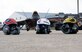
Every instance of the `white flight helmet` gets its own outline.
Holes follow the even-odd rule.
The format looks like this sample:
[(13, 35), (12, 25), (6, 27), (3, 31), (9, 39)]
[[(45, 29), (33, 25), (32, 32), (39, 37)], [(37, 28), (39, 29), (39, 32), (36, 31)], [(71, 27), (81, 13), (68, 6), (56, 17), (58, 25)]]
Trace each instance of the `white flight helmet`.
[(50, 21), (46, 18), (40, 18), (37, 22), (37, 24), (43, 24), (50, 25)]

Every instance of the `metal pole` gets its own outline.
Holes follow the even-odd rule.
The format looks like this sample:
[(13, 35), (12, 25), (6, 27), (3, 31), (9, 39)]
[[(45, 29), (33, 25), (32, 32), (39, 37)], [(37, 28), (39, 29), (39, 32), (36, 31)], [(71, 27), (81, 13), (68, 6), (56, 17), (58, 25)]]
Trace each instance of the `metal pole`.
[(77, 0), (77, 14), (79, 14), (79, 0)]

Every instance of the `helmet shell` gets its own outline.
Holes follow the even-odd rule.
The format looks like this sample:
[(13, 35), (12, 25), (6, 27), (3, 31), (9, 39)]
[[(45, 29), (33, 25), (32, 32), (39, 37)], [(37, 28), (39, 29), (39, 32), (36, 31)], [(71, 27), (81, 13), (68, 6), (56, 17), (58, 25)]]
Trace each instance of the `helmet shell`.
[(62, 22), (65, 23), (77, 23), (77, 20), (73, 17), (69, 17), (67, 18)]
[(37, 24), (41, 24), (50, 25), (50, 21), (46, 18), (40, 18), (37, 22)]
[(4, 24), (8, 25), (13, 24), (17, 24), (16, 20), (12, 18), (9, 18), (5, 20), (4, 23)]

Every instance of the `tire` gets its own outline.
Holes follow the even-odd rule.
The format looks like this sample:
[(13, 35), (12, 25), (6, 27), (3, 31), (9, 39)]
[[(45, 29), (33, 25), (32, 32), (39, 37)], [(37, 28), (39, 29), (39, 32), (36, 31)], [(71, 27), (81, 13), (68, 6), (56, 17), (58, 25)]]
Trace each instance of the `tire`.
[(59, 23), (56, 23), (54, 26), (56, 31), (57, 30), (61, 30), (61, 28), (63, 24), (64, 23), (57, 22)]
[(36, 34), (40, 34), (40, 30), (38, 29), (36, 29)]
[(10, 33), (14, 35), (19, 35), (20, 33), (20, 31), (16, 30), (15, 30)]
[(26, 30), (29, 31), (30, 29), (30, 28), (26, 23)]
[(37, 31), (36, 34), (47, 34), (49, 33), (45, 30), (43, 31)]
[[(61, 29), (64, 34), (76, 34), (78, 32), (78, 28), (77, 25), (74, 24), (73, 27), (69, 27), (71, 26), (68, 24), (64, 24)], [(77, 29), (74, 29), (75, 28)]]
[(4, 34), (6, 35), (10, 35), (9, 25), (8, 27), (8, 25), (4, 25), (2, 31), (3, 29)]
[(46, 28), (44, 31), (44, 34), (48, 34), (48, 32)]
[(57, 27), (55, 27), (55, 30), (61, 30)]
[(29, 28), (25, 29), (28, 31), (31, 29)]
[(36, 34), (41, 34), (38, 32), (36, 32)]
[(44, 34), (49, 34), (51, 31), (47, 29), (46, 28)]
[[(69, 34), (70, 32), (69, 25), (68, 24), (64, 24), (61, 29), (64, 34)], [(67, 26), (69, 27), (66, 27)]]
[(20, 34), (20, 30), (19, 27), (15, 27), (17, 28), (13, 30), (12, 29), (11, 34), (15, 35), (19, 35)]
[(10, 35), (10, 33), (8, 31), (7, 33), (3, 33), (6, 35)]
[[(78, 27), (75, 23), (72, 28), (72, 34), (77, 34), (78, 30)], [(74, 30), (74, 28), (75, 28), (75, 29)]]

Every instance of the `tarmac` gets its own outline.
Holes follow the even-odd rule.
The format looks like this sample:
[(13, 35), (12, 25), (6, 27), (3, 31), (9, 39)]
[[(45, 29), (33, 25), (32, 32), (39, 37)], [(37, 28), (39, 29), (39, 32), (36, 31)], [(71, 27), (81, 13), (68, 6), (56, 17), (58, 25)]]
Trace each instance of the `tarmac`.
[(0, 33), (0, 52), (82, 52), (82, 31), (81, 30), (76, 34), (65, 34), (60, 31), (51, 30), (53, 31), (49, 34), (35, 34), (37, 33), (33, 30), (28, 31), (24, 30), (21, 30), (21, 31), (20, 35), (5, 35), (1, 30)]

